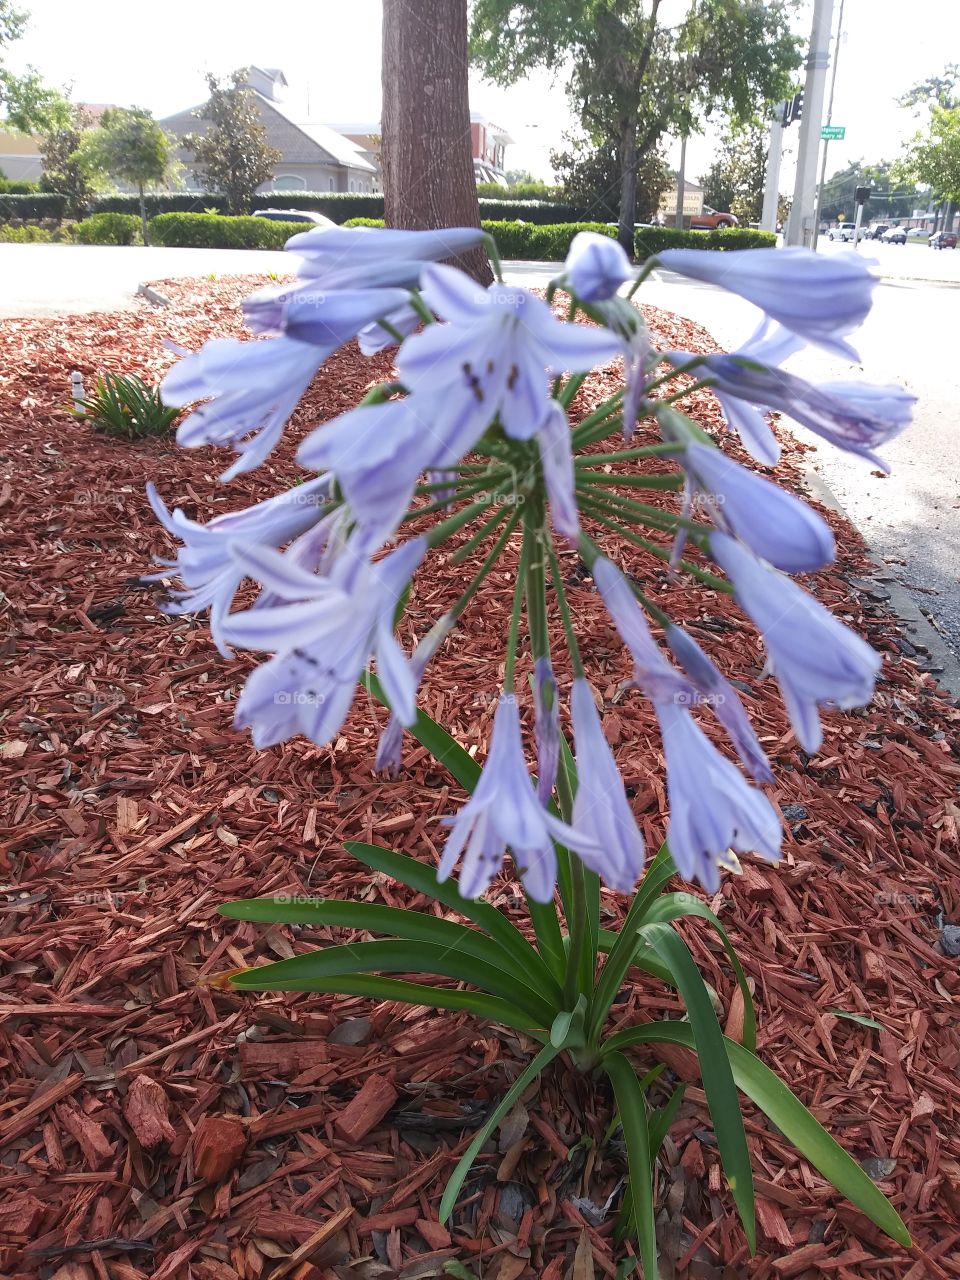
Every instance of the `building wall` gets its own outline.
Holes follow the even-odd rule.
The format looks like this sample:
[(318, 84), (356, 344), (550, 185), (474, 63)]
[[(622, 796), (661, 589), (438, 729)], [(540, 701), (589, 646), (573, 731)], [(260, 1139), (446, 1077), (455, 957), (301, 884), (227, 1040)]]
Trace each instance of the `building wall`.
[(0, 171), (8, 179), (22, 181), (35, 181), (42, 175), (42, 164), (39, 148), (40, 138), (19, 133), (0, 131)]

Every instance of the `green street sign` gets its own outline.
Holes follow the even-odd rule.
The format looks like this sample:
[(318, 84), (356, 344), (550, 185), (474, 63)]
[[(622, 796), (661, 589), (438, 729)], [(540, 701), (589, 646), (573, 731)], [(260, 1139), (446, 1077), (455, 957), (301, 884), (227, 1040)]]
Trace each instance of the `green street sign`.
[(835, 126), (829, 125), (821, 127), (821, 139), (826, 140), (843, 140), (845, 137), (845, 126)]

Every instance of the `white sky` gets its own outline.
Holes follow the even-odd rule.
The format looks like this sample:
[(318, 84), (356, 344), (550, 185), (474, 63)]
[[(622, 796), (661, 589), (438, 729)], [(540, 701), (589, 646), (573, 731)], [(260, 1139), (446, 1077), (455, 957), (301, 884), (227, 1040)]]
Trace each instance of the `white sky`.
[[(76, 100), (145, 106), (161, 117), (205, 100), (204, 71), (222, 73), (249, 63), (282, 68), (290, 84), (287, 100), (300, 107), (309, 101), (310, 117), (329, 122), (377, 120), (380, 106), (380, 0), (320, 0), (281, 9), (268, 21), (263, 0), (168, 0), (143, 6), (123, 0), (22, 0), (32, 17), (26, 37), (9, 51), (8, 64), (15, 71), (32, 62), (51, 82), (72, 86)], [(960, 49), (960, 5), (924, 0), (915, 18), (907, 17), (901, 0), (846, 0), (834, 121), (847, 127), (846, 141), (831, 144), (828, 174), (856, 159), (892, 159), (916, 127), (916, 118), (895, 104), (895, 98), (916, 81), (938, 73)], [(516, 141), (507, 151), (507, 165), (550, 178), (549, 150), (559, 145), (570, 118), (561, 82), (554, 86), (548, 73), (540, 73), (505, 91), (471, 76), (471, 106), (505, 127)], [(706, 133), (688, 144), (687, 175), (694, 180), (707, 169), (713, 152), (715, 127), (708, 125)], [(794, 125), (787, 132), (782, 188), (792, 185), (791, 155), (799, 132)], [(805, 35), (808, 30), (812, 5), (806, 3), (800, 21)], [(675, 165), (680, 147), (670, 145), (670, 159)]]

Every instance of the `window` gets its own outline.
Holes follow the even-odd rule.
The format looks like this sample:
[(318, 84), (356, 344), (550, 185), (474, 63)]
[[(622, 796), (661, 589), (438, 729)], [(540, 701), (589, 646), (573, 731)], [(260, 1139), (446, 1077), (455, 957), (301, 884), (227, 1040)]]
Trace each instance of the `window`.
[(306, 180), (300, 176), (287, 174), (277, 176), (274, 180), (272, 189), (276, 191), (304, 191), (307, 187)]

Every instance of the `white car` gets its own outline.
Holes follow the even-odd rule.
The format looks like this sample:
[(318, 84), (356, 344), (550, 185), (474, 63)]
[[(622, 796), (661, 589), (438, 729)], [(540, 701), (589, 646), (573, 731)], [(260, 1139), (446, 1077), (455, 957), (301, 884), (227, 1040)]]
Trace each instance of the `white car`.
[(925, 241), (929, 239), (929, 232), (927, 229), (920, 227), (914, 227), (908, 229), (906, 233), (908, 239), (921, 239)]
[(317, 227), (332, 227), (336, 225), (331, 219), (323, 215), (307, 210), (281, 209), (269, 208), (255, 211), (252, 216), (274, 221), (278, 221), (291, 223), (298, 222)]
[(843, 222), (830, 229), (828, 233), (828, 239), (832, 241), (838, 239), (842, 242), (853, 242), (855, 235), (858, 241), (864, 238), (865, 232), (862, 227), (858, 233), (854, 222)]

